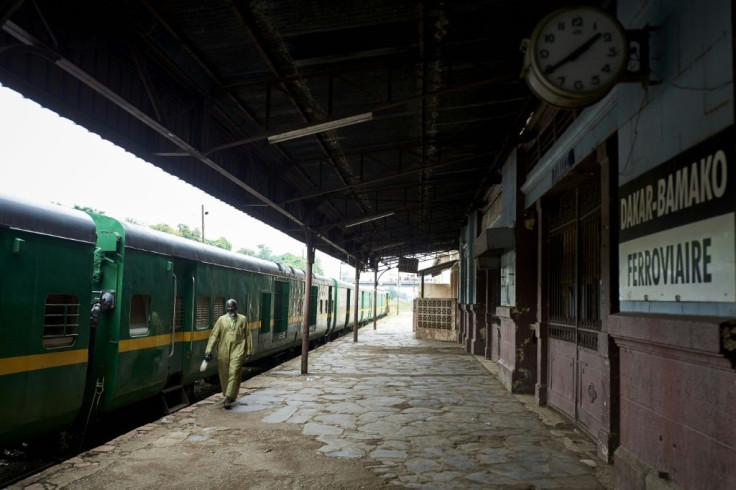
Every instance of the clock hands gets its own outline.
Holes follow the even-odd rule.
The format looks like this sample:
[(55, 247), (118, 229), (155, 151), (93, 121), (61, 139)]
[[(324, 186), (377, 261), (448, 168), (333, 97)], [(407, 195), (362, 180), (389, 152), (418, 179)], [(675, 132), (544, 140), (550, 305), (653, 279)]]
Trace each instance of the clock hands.
[(556, 70), (560, 66), (568, 62), (576, 59), (582, 54), (588, 50), (592, 45), (602, 37), (602, 33), (599, 32), (593, 36), (572, 52), (556, 63), (552, 65), (548, 65), (545, 70), (545, 74), (550, 74)]

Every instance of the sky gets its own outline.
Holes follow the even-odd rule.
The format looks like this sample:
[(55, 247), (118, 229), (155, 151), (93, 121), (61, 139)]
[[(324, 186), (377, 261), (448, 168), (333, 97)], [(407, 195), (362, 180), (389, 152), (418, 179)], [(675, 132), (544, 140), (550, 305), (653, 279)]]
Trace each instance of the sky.
[[(53, 202), (70, 207), (77, 205), (93, 208), (118, 219), (131, 218), (146, 225), (165, 223), (175, 228), (179, 224), (202, 229), (202, 205), (207, 213), (205, 217), (205, 239), (224, 237), (233, 245), (233, 252), (244, 247), (257, 251), (257, 244), (266, 244), (276, 256), (287, 252), (302, 257), (307, 253), (304, 244), (257, 220), (131, 154), (85, 129), (11, 90), (0, 85), (0, 192), (43, 203)], [(348, 277), (354, 277), (352, 267), (341, 265), (339, 260), (317, 251), (317, 256), (327, 277), (338, 277), (341, 270), (350, 270)]]

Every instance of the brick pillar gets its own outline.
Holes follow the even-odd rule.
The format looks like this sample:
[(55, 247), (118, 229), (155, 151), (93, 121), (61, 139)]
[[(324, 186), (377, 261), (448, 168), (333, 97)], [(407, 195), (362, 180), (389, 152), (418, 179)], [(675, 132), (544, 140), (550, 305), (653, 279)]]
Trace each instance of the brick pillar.
[(538, 405), (543, 406), (547, 405), (547, 371), (548, 361), (547, 350), (548, 348), (547, 323), (536, 323), (532, 325), (534, 330), (537, 346), (537, 381), (535, 385), (535, 400)]
[(473, 310), (474, 324), (473, 335), (470, 352), (475, 355), (485, 355), (486, 338), (488, 337), (488, 327), (486, 321), (486, 305), (482, 303), (478, 304), (475, 304)]
[(465, 339), (465, 327), (466, 323), (465, 312), (465, 308), (466, 304), (460, 303), (456, 306), (458, 306), (458, 335), (457, 342), (464, 345)]
[(484, 350), (484, 357), (487, 359), (492, 359), (493, 340), (495, 327), (492, 321), (492, 311), (495, 311), (495, 306), (488, 305), (485, 312), (485, 318), (486, 330)]
[(473, 331), (475, 327), (474, 317), (473, 312), (474, 304), (466, 304), (465, 313), (465, 325), (466, 325), (464, 337), (464, 346), (466, 352), (471, 352), (471, 344), (474, 336)]

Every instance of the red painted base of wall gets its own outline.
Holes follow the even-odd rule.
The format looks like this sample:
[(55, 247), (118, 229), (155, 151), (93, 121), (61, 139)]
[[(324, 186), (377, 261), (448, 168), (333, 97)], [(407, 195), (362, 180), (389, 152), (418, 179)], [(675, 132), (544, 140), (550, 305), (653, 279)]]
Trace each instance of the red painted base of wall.
[(609, 332), (620, 349), (620, 381), (621, 447), (615, 452), (614, 465), (618, 480), (617, 487), (626, 489), (675, 488), (736, 489), (736, 424), (733, 417), (736, 404), (736, 373), (730, 361), (724, 356), (721, 335), (725, 327), (723, 319), (620, 314), (610, 317)]

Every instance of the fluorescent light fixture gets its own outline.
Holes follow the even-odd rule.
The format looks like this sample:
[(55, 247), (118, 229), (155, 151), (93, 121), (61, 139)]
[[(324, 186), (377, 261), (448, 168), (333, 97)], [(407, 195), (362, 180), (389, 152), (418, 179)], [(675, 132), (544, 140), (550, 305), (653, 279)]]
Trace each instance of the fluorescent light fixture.
[(393, 243), (377, 247), (372, 250), (374, 252), (383, 250), (391, 248), (400, 246), (405, 244), (405, 242), (395, 242), (397, 243)]
[(349, 222), (345, 224), (345, 228), (359, 225), (365, 223), (383, 218), (394, 215), (396, 211), (390, 211), (379, 214), (368, 216)]
[(365, 113), (316, 124), (290, 131), (268, 137), (268, 142), (274, 144), (293, 139), (343, 127), (371, 120), (373, 116), (372, 112)]

